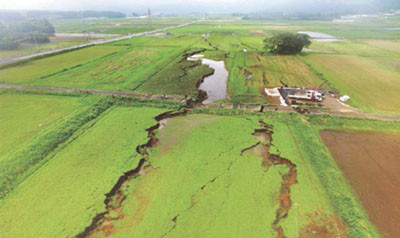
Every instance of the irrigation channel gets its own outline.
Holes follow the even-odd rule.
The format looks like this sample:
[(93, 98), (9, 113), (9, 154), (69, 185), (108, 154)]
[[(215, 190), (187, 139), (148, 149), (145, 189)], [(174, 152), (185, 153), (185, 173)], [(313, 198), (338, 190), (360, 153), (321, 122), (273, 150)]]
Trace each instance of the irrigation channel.
[(225, 64), (224, 61), (216, 61), (204, 58), (204, 55), (194, 55), (187, 58), (190, 61), (194, 61), (201, 60), (203, 65), (207, 65), (214, 69), (214, 73), (208, 77), (204, 78), (203, 82), (200, 84), (199, 89), (205, 91), (207, 94), (207, 98), (201, 103), (206, 104), (225, 99), (228, 97), (227, 88), (228, 72), (225, 68)]

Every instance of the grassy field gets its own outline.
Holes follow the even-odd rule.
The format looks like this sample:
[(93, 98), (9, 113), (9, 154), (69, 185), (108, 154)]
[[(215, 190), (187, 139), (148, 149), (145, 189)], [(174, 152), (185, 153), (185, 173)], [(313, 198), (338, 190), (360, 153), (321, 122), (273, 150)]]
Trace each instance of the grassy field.
[(392, 72), (381, 67), (366, 59), (355, 56), (327, 55), (313, 55), (309, 57), (310, 62), (327, 78), (331, 85), (338, 89), (343, 94), (350, 95), (352, 99), (349, 103), (353, 106), (369, 112), (389, 113), (398, 114), (400, 106), (400, 97), (398, 93), (400, 86), (399, 82), (400, 74), (397, 72)]
[(2, 136), (0, 143), (0, 161), (4, 159), (5, 155), (9, 152), (14, 150), (31, 139), (33, 137), (39, 132), (46, 129), (48, 127), (53, 123), (72, 113), (80, 107), (84, 106), (80, 97), (69, 97), (42, 95), (16, 94), (14, 93), (0, 92), (0, 133)]
[(122, 173), (135, 167), (138, 160), (136, 146), (147, 142), (147, 134), (145, 129), (155, 124), (153, 117), (164, 111), (160, 109), (123, 107), (110, 109), (98, 119), (78, 131), (62, 146), (56, 150), (47, 163), (30, 176), (1, 202), (1, 214), (0, 222), (2, 229), (1, 234), (6, 237), (71, 237), (80, 233), (96, 214), (102, 212), (104, 196), (112, 187)]
[(92, 31), (101, 33), (112, 34), (124, 34), (141, 32), (182, 24), (190, 21), (195, 18), (187, 17), (177, 17), (175, 18), (171, 17), (167, 18), (157, 17), (153, 17), (150, 22), (148, 19), (131, 18), (109, 19), (55, 19), (51, 21), (55, 28), (57, 33), (78, 33), (88, 31)]
[(95, 60), (73, 69), (60, 72), (41, 79), (32, 81), (32, 84), (39, 85), (46, 85), (62, 87), (83, 88), (109, 89), (118, 90), (125, 90), (129, 91), (135, 89), (161, 68), (163, 64), (167, 61), (174, 55), (181, 53), (175, 49), (159, 47), (136, 47), (120, 50), (115, 54)]
[(368, 39), (362, 41), (372, 46), (382, 49), (392, 51), (396, 53), (400, 53), (400, 42), (399, 40), (393, 41), (395, 40), (382, 40)]
[(139, 37), (102, 46), (91, 47), (37, 60), (30, 61), (23, 64), (0, 69), (0, 82), (4, 83), (25, 84), (39, 86), (47, 86), (73, 88), (106, 89), (111, 90), (137, 91), (143, 93), (156, 94), (183, 95), (197, 96), (197, 83), (202, 80), (203, 76), (209, 74), (210, 70), (207, 66), (203, 66), (198, 62), (192, 62), (186, 61), (187, 55), (202, 48), (191, 49), (192, 45), (197, 44), (196, 48), (201, 45), (202, 38), (191, 36), (172, 36), (167, 38), (151, 37)]
[[(102, 96), (82, 94), (18, 92), (7, 90), (0, 93), (0, 147), (0, 237), (74, 237), (89, 229), (89, 237), (261, 237), (356, 237), (380, 237), (352, 188), (321, 139), (319, 132), (326, 129), (363, 131), (400, 134), (400, 123), (323, 116), (268, 112), (264, 113), (222, 109), (192, 108), (184, 115), (160, 121), (161, 127), (157, 130), (155, 117), (169, 110), (175, 110), (184, 104), (158, 100)], [(229, 97), (221, 103), (246, 104), (268, 104), (260, 91), (265, 87), (279, 87), (283, 86), (315, 88), (327, 81), (324, 87), (350, 96), (350, 105), (372, 113), (399, 114), (400, 103), (398, 32), (383, 30), (397, 21), (390, 19), (375, 21), (367, 19), (352, 22), (248, 21), (221, 17), (173, 30), (165, 37), (147, 36), (134, 38), (33, 60), (0, 68), (0, 82), (41, 86), (114, 90), (152, 94), (197, 97), (198, 83), (213, 70), (197, 61), (187, 61), (187, 57), (193, 54), (203, 54), (205, 58), (224, 62), (229, 75), (227, 86)], [(340, 42), (313, 42), (309, 51), (295, 56), (278, 56), (267, 53), (263, 48), (263, 38), (282, 31), (311, 31), (327, 33), (342, 38)], [(149, 29), (147, 19), (92, 20), (54, 20), (58, 32), (79, 32), (86, 29), (107, 33), (129, 33)], [(154, 28), (188, 22), (186, 18), (158, 18), (153, 21)], [(139, 166), (144, 156), (147, 160), (143, 167)], [(126, 182), (120, 184), (120, 180), (130, 177)]]
[[(254, 237), (273, 237), (277, 235), (273, 227), (277, 211), (282, 203), (280, 195), (282, 182), (288, 172), (285, 165), (266, 166), (258, 151), (242, 152), (258, 142), (257, 137), (252, 135), (255, 129), (261, 129), (258, 120), (262, 120), (273, 125), (272, 145), (269, 151), (288, 159), (296, 165), (297, 183), (290, 188), (290, 207), (287, 218), (283, 218), (278, 222), (287, 237), (310, 237), (314, 235), (340, 236), (363, 237), (367, 234), (378, 238), (376, 231), (369, 223), (365, 214), (338, 169), (318, 138), (318, 131), (294, 118), (282, 117), (271, 118), (259, 117), (229, 117), (202, 115), (189, 116), (170, 119), (159, 133), (160, 142), (151, 154), (150, 161), (151, 167), (139, 177), (132, 180), (123, 191), (126, 197), (123, 201), (121, 209), (109, 215), (106, 225), (90, 236), (95, 237), (111, 236), (116, 237), (128, 237), (135, 235), (142, 237), (168, 236), (173, 237), (242, 237), (250, 235)], [(324, 172), (319, 171), (321, 165), (314, 161), (312, 147), (320, 149), (319, 159), (325, 167)], [(306, 142), (302, 142), (302, 134), (311, 133)], [(334, 177), (334, 181), (324, 179), (324, 173)], [(325, 190), (323, 186), (331, 185), (331, 190)], [(353, 222), (346, 226), (344, 220)]]
[(95, 59), (109, 55), (126, 47), (110, 46), (94, 46), (70, 52), (64, 53), (49, 57), (20, 63), (20, 64), (1, 69), (0, 70), (0, 82), (3, 83), (25, 84), (56, 73), (67, 70), (74, 67), (78, 67)]
[(231, 95), (238, 97), (242, 95), (260, 95), (260, 89), (267, 87), (280, 87), (286, 85), (292, 87), (306, 87), (310, 88), (317, 87), (323, 83), (322, 79), (305, 64), (303, 62), (300, 56), (281, 56), (265, 55), (258, 53), (246, 53), (240, 52), (228, 57), (228, 66), (230, 74), (228, 85), (228, 89)]
[(31, 54), (38, 52), (46, 51), (61, 48), (67, 47), (80, 44), (87, 43), (87, 39), (85, 38), (73, 38), (55, 37), (51, 37), (50, 39), (50, 43), (48, 43), (37, 45), (29, 43), (23, 44), (17, 49), (13, 50), (0, 50), (0, 60)]
[[(308, 21), (245, 21), (234, 18), (223, 20), (217, 18), (199, 22), (189, 26), (171, 30), (172, 35), (165, 37), (142, 37), (116, 42), (103, 46), (95, 47), (37, 60), (18, 66), (0, 70), (0, 82), (45, 86), (133, 91), (149, 94), (191, 96), (197, 95), (196, 85), (203, 77), (211, 72), (207, 67), (185, 61), (185, 53), (205, 50), (205, 56), (215, 60), (223, 60), (229, 73), (228, 88), (229, 98), (223, 103), (246, 104), (269, 104), (259, 91), (264, 87), (292, 86), (297, 87), (316, 88), (327, 80), (326, 89), (332, 89), (342, 94), (347, 94), (351, 97), (350, 104), (368, 112), (399, 114), (397, 100), (387, 102), (389, 98), (397, 99), (400, 59), (397, 53), (397, 31), (385, 31), (385, 27), (393, 26), (397, 19), (383, 19), (373, 22), (369, 19), (357, 20), (352, 22)], [(311, 31), (327, 33), (340, 38), (341, 42), (323, 42), (313, 41), (310, 50), (297, 56), (276, 56), (268, 54), (263, 48), (263, 40), (268, 36), (281, 31)], [(135, 19), (85, 20), (83, 23), (77, 20), (67, 22), (59, 21), (62, 31), (82, 27), (116, 28), (131, 24), (144, 24), (144, 20)], [(173, 24), (191, 19), (178, 18), (164, 19), (160, 18), (154, 21), (163, 24)], [(369, 100), (370, 94), (378, 99), (373, 102)], [(366, 29), (372, 29), (370, 34), (366, 34)], [(42, 67), (49, 64), (55, 67)], [(87, 55), (92, 55), (88, 61)]]

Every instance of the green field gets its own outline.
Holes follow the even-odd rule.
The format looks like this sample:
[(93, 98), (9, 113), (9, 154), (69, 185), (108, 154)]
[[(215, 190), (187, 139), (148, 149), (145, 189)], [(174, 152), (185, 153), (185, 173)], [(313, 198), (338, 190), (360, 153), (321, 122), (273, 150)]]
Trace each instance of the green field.
[[(196, 115), (168, 120), (166, 127), (160, 133), (160, 143), (150, 160), (152, 168), (144, 175), (132, 181), (125, 191), (127, 198), (118, 214), (111, 214), (111, 217), (124, 217), (107, 223), (99, 233), (95, 233), (94, 237), (101, 237), (110, 233), (117, 237), (129, 237), (133, 235), (144, 237), (158, 237), (166, 234), (171, 237), (275, 237), (276, 233), (272, 227), (279, 204), (279, 196), (282, 180), (288, 171), (284, 165), (277, 165), (269, 168), (262, 165), (263, 161), (257, 154), (247, 153), (242, 155), (240, 151), (257, 143), (257, 139), (251, 135), (255, 129), (260, 128), (258, 120), (262, 119), (272, 124), (274, 129), (272, 153), (279, 153), (282, 157), (289, 158), (297, 167), (297, 184), (293, 185), (290, 192), (292, 207), (287, 218), (282, 219), (280, 223), (287, 237), (306, 237), (313, 235), (306, 228), (312, 224), (327, 229), (327, 235), (348, 233), (353, 234), (374, 234), (374, 230), (368, 223), (365, 215), (358, 206), (352, 208), (354, 212), (360, 215), (359, 225), (346, 228), (338, 215), (342, 217), (339, 204), (331, 203), (329, 197), (333, 193), (341, 193), (342, 199), (350, 199), (352, 205), (356, 203), (350, 190), (325, 191), (323, 187), (325, 181), (321, 181), (315, 167), (311, 166), (312, 161), (308, 149), (314, 143), (323, 148), (316, 136), (311, 144), (299, 143), (300, 134), (307, 126), (290, 126), (286, 123), (260, 117), (228, 117)], [(340, 179), (340, 172), (325, 151), (321, 159), (327, 166), (326, 171)], [(339, 179), (334, 184), (342, 186), (345, 182)], [(315, 209), (319, 214), (314, 214)]]
[(309, 57), (310, 61), (328, 80), (334, 87), (340, 90), (344, 94), (351, 95), (352, 99), (350, 103), (356, 107), (369, 112), (373, 112), (398, 114), (400, 106), (400, 95), (397, 93), (400, 88), (399, 80), (400, 78), (400, 73), (387, 70), (379, 66), (373, 61), (355, 56), (342, 56), (320, 55), (314, 55)]
[(171, 17), (167, 18), (157, 17), (153, 17), (150, 22), (148, 19), (131, 18), (131, 19), (126, 18), (116, 19), (54, 19), (50, 22), (54, 25), (57, 33), (77, 33), (89, 31), (110, 34), (124, 34), (142, 32), (182, 24), (189, 21), (194, 18), (188, 17)]
[[(382, 237), (348, 181), (320, 137), (320, 131), (329, 130), (400, 134), (400, 124), (389, 115), (400, 115), (400, 82), (399, 31), (385, 31), (385, 27), (397, 26), (399, 17), (391, 17), (372, 20), (368, 18), (351, 22), (319, 21), (248, 21), (229, 16), (215, 16), (188, 26), (169, 30), (166, 36), (143, 36), (0, 66), (0, 83), (34, 86), (106, 90), (142, 93), (147, 97), (113, 96), (43, 89), (0, 89), (0, 237), (264, 237), (295, 238), (334, 237), (347, 238)], [(325, 83), (322, 88), (350, 96), (349, 105), (364, 111), (345, 115), (320, 107), (318, 112), (332, 115), (302, 114), (273, 107), (265, 112), (259, 112), (260, 105), (269, 105), (262, 92), (265, 87), (294, 87), (315, 88)], [(58, 32), (80, 32), (87, 29), (98, 32), (123, 34), (170, 26), (192, 21), (194, 17), (156, 17), (150, 27), (148, 19), (118, 19), (52, 20)], [(201, 53), (205, 58), (223, 62), (229, 74), (227, 81), (227, 98), (207, 107), (189, 101), (164, 100), (160, 95), (177, 96), (197, 99), (201, 93), (198, 88), (200, 82), (215, 71), (200, 61), (188, 61), (188, 56)], [(273, 55), (264, 50), (263, 39), (281, 31), (312, 31), (330, 34), (342, 40), (337, 42), (314, 42), (309, 48), (297, 56)], [(384, 121), (362, 118), (373, 113)], [(254, 110), (241, 107), (257, 103)]]
[(26, 55), (33, 54), (33, 53), (45, 51), (52, 50), (60, 48), (68, 47), (85, 43), (87, 43), (87, 39), (85, 38), (69, 38), (55, 37), (51, 37), (49, 43), (48, 43), (37, 45), (30, 43), (26, 43), (21, 45), (18, 49), (12, 50), (0, 50), (0, 60)]
[(52, 57), (47, 57), (31, 61), (23, 62), (14, 66), (7, 67), (0, 70), (0, 83), (25, 84), (31, 84), (42, 77), (46, 77), (76, 67), (78, 67), (95, 59), (109, 55), (126, 47), (108, 46), (94, 46), (75, 51), (59, 54)]
[(71, 97), (53, 96), (45, 95), (41, 96), (25, 94), (2, 93), (0, 91), (0, 134), (2, 135), (2, 139), (0, 142), (0, 161), (4, 159), (5, 155), (30, 140), (39, 132), (44, 130), (53, 123), (70, 114), (84, 105), (79, 97)]
[[(96, 214), (102, 212), (104, 196), (122, 173), (135, 167), (139, 159), (135, 147), (146, 142), (147, 134), (144, 130), (156, 123), (151, 119), (164, 111), (159, 109), (133, 108), (113, 108), (105, 112), (103, 116), (75, 133), (72, 137), (49, 158), (47, 163), (43, 165), (33, 174), (22, 183), (2, 201), (1, 206), (2, 215), (0, 219), (1, 228), (7, 226), (7, 230), (0, 232), (6, 237), (71, 237), (81, 232)], [(33, 216), (27, 216), (26, 214), (37, 214)]]

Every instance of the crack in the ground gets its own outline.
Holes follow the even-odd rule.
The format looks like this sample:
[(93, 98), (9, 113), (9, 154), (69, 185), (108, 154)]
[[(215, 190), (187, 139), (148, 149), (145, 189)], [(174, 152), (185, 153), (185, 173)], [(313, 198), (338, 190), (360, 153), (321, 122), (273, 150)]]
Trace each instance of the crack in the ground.
[(180, 215), (179, 213), (178, 215), (171, 219), (171, 220), (174, 224), (171, 228), (170, 230), (169, 230), (160, 237), (163, 238), (164, 238), (175, 229), (177, 225), (177, 221)]
[[(185, 213), (193, 208), (197, 203), (195, 200), (195, 198), (200, 192), (204, 191), (207, 187), (208, 186), (213, 183), (229, 171), (230, 171), (232, 167), (236, 162), (239, 158), (238, 158), (233, 161), (230, 162), (228, 167), (224, 170), (224, 172), (216, 176), (211, 179), (206, 183), (201, 186), (200, 187), (198, 191), (194, 193), (191, 197), (191, 205), (187, 208), (181, 212), (173, 218), (170, 220), (174, 222), (174, 226), (167, 232), (161, 237), (163, 238), (165, 237), (176, 228), (177, 224), (177, 218), (181, 216), (181, 214)], [(232, 184), (228, 184), (227, 187), (228, 191), (227, 196), (228, 199), (229, 197), (229, 188), (231, 185)], [(224, 201), (221, 206), (221, 210), (225, 202), (225, 201)]]
[[(104, 202), (107, 211), (98, 214), (93, 218), (91, 224), (85, 228), (83, 232), (79, 233), (76, 237), (78, 238), (87, 237), (93, 234), (100, 232), (104, 233), (106, 235), (110, 235), (113, 228), (111, 221), (121, 219), (125, 216), (122, 212), (122, 202), (127, 198), (123, 191), (123, 188), (128, 186), (128, 182), (132, 179), (142, 175), (149, 169), (154, 169), (149, 162), (149, 154), (148, 149), (155, 147), (158, 144), (159, 140), (156, 136), (156, 132), (161, 126), (161, 121), (167, 119), (187, 114), (185, 110), (184, 111), (172, 112), (165, 112), (155, 117), (157, 124), (146, 129), (148, 135), (148, 139), (147, 143), (140, 145), (136, 147), (136, 152), (143, 157), (138, 163), (137, 167), (123, 174), (112, 188), (109, 193), (105, 194), (106, 198)], [(119, 215), (111, 217), (111, 213), (115, 213)]]
[(286, 174), (281, 174), (283, 180), (280, 191), (279, 200), (280, 205), (276, 212), (276, 216), (274, 221), (272, 225), (273, 230), (277, 232), (277, 238), (284, 238), (285, 236), (281, 223), (283, 219), (287, 218), (292, 205), (290, 190), (291, 186), (297, 184), (297, 172), (296, 165), (289, 160), (290, 159), (283, 158), (279, 155), (270, 153), (270, 149), (273, 145), (272, 142), (273, 126), (267, 124), (260, 120), (261, 129), (256, 129), (252, 135), (256, 136), (259, 141), (254, 145), (249, 147), (242, 150), (241, 154), (251, 151), (257, 152), (256, 149), (259, 150), (257, 155), (261, 156), (263, 159), (262, 165), (268, 169), (273, 166), (281, 165), (285, 165), (290, 171)]

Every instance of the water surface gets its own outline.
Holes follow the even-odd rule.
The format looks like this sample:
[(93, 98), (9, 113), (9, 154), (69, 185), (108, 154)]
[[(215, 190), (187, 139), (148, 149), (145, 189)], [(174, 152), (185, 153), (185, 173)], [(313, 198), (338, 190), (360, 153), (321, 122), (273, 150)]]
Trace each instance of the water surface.
[(201, 59), (203, 65), (207, 65), (214, 69), (214, 74), (205, 78), (203, 82), (199, 88), (207, 93), (208, 98), (202, 103), (207, 104), (220, 100), (226, 99), (228, 95), (227, 92), (227, 88), (228, 72), (225, 68), (224, 61), (216, 61), (208, 59), (203, 58), (203, 55), (193, 55), (187, 59), (192, 61)]

